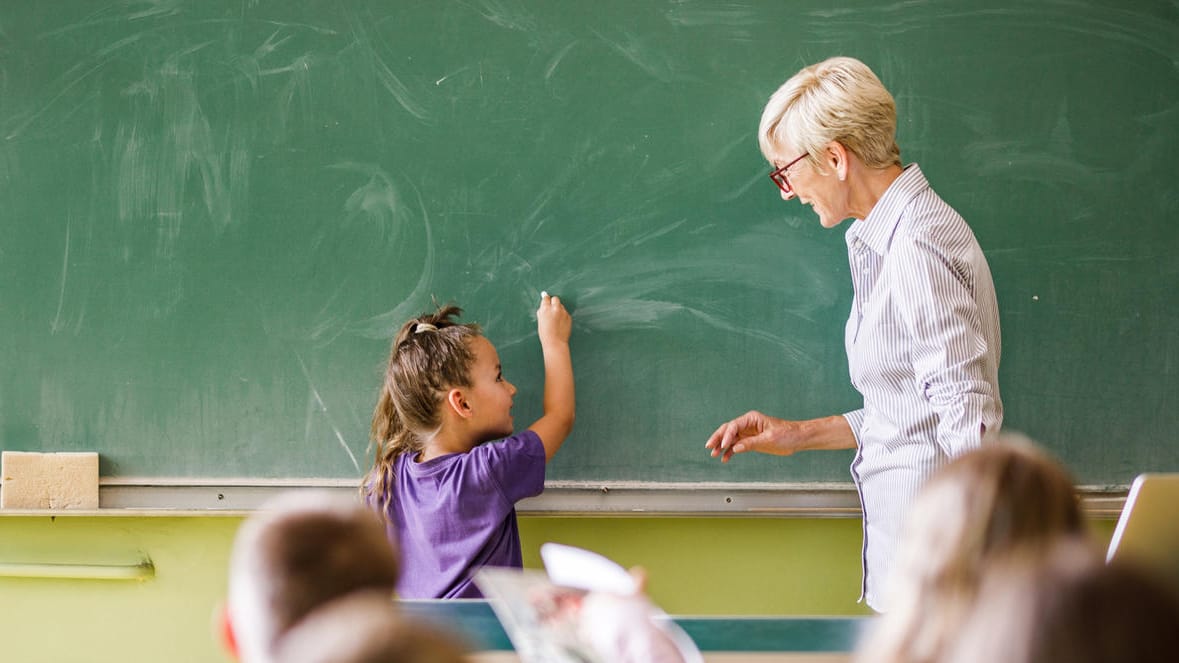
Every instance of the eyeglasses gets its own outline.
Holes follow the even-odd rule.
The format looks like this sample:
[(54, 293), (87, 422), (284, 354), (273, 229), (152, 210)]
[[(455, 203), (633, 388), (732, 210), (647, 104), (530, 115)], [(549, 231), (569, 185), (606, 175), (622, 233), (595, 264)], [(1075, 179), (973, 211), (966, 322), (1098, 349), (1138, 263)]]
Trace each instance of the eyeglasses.
[(793, 190), (787, 178), (787, 170), (795, 164), (808, 156), (805, 152), (804, 154), (785, 165), (772, 171), (769, 175), (770, 179), (776, 184), (781, 191), (787, 194), (794, 194)]

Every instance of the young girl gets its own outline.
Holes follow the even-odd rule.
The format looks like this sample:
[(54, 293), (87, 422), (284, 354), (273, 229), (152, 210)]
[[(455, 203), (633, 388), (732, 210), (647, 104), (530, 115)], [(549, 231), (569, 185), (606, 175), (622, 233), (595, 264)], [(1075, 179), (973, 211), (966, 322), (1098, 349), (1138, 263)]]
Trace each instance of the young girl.
[(574, 385), (569, 346), (571, 318), (558, 298), (544, 294), (536, 315), (545, 368), (544, 414), (525, 430), (513, 435), (512, 402), (517, 389), (503, 377), (497, 352), (476, 325), (454, 322), (462, 309), (449, 305), (405, 323), (394, 340), (371, 430), (377, 446), (375, 461), (362, 486), (364, 497), (387, 517), (389, 537), (400, 549), (403, 571), (397, 590), (402, 598), (477, 598), (481, 596), (471, 577), (481, 566), (523, 566), (514, 503), (543, 491), (546, 465), (570, 432), (574, 421)]

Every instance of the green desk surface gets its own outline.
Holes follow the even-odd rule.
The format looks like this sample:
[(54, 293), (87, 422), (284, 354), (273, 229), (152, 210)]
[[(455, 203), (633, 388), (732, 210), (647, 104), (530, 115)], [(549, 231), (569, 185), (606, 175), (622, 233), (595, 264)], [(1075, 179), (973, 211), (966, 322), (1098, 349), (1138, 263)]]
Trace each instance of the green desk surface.
[[(701, 651), (763, 652), (852, 652), (861, 630), (870, 618), (856, 617), (707, 616), (673, 616), (674, 621), (694, 640)], [(484, 600), (456, 600), (442, 601), (404, 600), (397, 603), (409, 614), (464, 634), (475, 649), (482, 651), (501, 651), (514, 648), (488, 602)]]

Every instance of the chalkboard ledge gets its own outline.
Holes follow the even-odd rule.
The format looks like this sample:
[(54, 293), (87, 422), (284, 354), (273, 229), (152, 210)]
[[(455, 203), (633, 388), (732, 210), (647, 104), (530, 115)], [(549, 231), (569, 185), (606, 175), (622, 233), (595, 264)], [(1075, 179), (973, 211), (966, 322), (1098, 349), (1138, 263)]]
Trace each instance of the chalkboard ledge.
[[(860, 517), (858, 495), (850, 484), (729, 484), (707, 483), (579, 482), (548, 482), (542, 495), (522, 501), (518, 506), (518, 513), (531, 516), (562, 515), (600, 516), (651, 515), (686, 515), (833, 517)], [(349, 479), (195, 479), (189, 478), (149, 479), (110, 478), (100, 481), (100, 504), (103, 509), (228, 511), (247, 512), (258, 508), (277, 493), (293, 489), (320, 489), (347, 495), (357, 495), (357, 481)]]
[(22, 517), (27, 518), (185, 518), (199, 517), (244, 518), (254, 512), (248, 509), (221, 509), (175, 508), (168, 507), (158, 508), (114, 508), (102, 507), (98, 509), (0, 509), (0, 518)]
[[(593, 482), (547, 482), (544, 494), (520, 502), (517, 513), (524, 516), (580, 516), (584, 517), (669, 516), (859, 518), (861, 514), (858, 496), (851, 483), (687, 483)], [(210, 515), (240, 516), (262, 507), (268, 499), (286, 490), (319, 489), (343, 495), (358, 495), (355, 479), (296, 479), (104, 478), (100, 480), (99, 510), (0, 510), (0, 515), (25, 516), (92, 516), (96, 515), (159, 516)], [(1102, 486), (1080, 488), (1083, 511), (1090, 517), (1115, 518), (1121, 511), (1128, 488)]]

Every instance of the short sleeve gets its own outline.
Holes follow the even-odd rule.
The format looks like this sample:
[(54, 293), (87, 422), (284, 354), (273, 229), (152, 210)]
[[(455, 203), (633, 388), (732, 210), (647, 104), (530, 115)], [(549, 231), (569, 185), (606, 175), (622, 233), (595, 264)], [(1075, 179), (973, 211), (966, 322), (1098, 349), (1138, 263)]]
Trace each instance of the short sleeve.
[(532, 431), (526, 430), (510, 437), (481, 445), (470, 452), (488, 480), (496, 483), (501, 493), (509, 503), (514, 504), (522, 499), (535, 496), (543, 492), (546, 466), (546, 456), (541, 439)]

